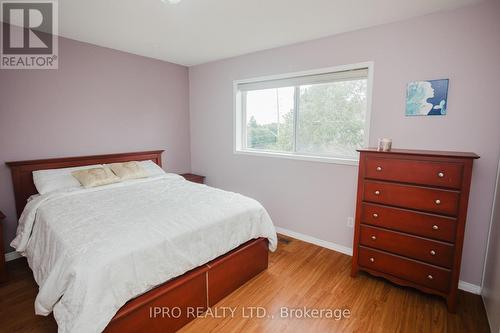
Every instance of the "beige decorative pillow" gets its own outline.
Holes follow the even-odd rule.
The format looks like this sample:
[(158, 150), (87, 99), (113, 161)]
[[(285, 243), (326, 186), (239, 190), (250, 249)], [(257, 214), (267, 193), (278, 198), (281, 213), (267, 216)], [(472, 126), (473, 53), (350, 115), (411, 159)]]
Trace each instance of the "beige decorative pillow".
[(148, 173), (146, 171), (139, 163), (135, 161), (120, 163), (114, 163), (109, 165), (112, 171), (122, 180), (135, 179), (140, 178), (144, 178), (148, 177)]
[(121, 180), (113, 173), (109, 167), (105, 166), (103, 167), (95, 168), (76, 171), (72, 172), (72, 176), (73, 176), (86, 188), (88, 188), (105, 185), (118, 182)]

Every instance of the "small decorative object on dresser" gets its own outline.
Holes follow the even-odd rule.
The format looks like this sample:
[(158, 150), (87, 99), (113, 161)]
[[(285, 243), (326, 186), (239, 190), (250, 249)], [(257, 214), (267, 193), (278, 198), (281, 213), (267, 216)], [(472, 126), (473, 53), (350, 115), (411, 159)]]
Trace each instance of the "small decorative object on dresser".
[(205, 177), (203, 176), (189, 173), (185, 173), (180, 175), (186, 179), (186, 180), (197, 183), (202, 184), (204, 184)]
[(386, 138), (379, 138), (378, 141), (378, 151), (390, 151), (392, 147), (392, 139)]
[(7, 275), (5, 261), (4, 249), (3, 236), (3, 230), (2, 232), (3, 227), (3, 223), (2, 223), (5, 218), (5, 216), (0, 210), (0, 283), (6, 281), (7, 279)]
[(353, 248), (352, 277), (356, 276), (359, 270), (383, 277), (397, 284), (413, 287), (425, 292), (446, 297), (449, 311), (455, 312), (465, 226), (473, 160), (480, 157), (473, 153), (411, 150), (395, 149), (389, 152), (381, 152), (374, 148), (360, 149), (356, 217)]

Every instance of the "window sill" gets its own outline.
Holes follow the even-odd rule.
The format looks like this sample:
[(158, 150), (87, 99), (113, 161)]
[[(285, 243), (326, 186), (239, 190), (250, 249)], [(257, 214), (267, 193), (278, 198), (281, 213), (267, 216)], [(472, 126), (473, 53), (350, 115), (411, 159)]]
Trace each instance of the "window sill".
[(359, 159), (352, 159), (331, 157), (319, 156), (308, 155), (304, 155), (289, 153), (272, 152), (266, 151), (242, 150), (235, 150), (234, 154), (240, 155), (244, 155), (264, 157), (280, 158), (297, 160), (315, 162), (346, 165), (359, 166)]

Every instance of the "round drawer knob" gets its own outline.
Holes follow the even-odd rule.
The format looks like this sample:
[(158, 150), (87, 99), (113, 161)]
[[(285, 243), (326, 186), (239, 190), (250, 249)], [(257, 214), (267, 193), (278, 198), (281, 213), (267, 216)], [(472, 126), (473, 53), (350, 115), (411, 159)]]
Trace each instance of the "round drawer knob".
[(432, 250), (431, 249), (430, 253), (433, 257), (434, 256), (436, 255), (436, 251)]
[(377, 213), (373, 213), (373, 218), (378, 218), (379, 215)]
[(433, 276), (429, 274), (427, 277), (429, 280), (433, 280), (435, 278)]
[(378, 238), (374, 235), (372, 235), (371, 238), (372, 240), (376, 240)]
[(442, 172), (438, 172), (438, 174), (437, 174), (439, 178), (443, 178), (444, 177), (444, 173)]
[(375, 260), (372, 256), (369, 260), (371, 261), (369, 262), (373, 262), (371, 263), (375, 262)]
[(376, 195), (380, 195), (380, 191), (378, 190), (377, 190), (373, 193)]
[(433, 227), (431, 227), (435, 230), (438, 230), (439, 229), (438, 225), (433, 225)]
[(377, 171), (382, 171), (382, 167), (378, 166), (376, 168)]
[(435, 201), (436, 205), (437, 205), (441, 204), (441, 200), (437, 199)]

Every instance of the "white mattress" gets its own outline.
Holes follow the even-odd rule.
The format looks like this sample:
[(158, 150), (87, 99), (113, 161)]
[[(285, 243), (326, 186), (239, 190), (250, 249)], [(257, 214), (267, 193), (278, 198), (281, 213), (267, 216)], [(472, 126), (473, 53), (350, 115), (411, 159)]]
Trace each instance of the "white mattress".
[(52, 311), (59, 327), (59, 332), (99, 332), (103, 330), (117, 311), (129, 300), (164, 282), (203, 264), (237, 247), (248, 240), (259, 237), (268, 237), (270, 250), (275, 250), (277, 242), (275, 229), (265, 209), (256, 201), (241, 195), (189, 182), (176, 175), (168, 174), (162, 177), (132, 181), (90, 189), (79, 189), (62, 192), (53, 192), (35, 197), (27, 205), (21, 217), (17, 236), (11, 245), (28, 258), (29, 265), (40, 288), (35, 303), (36, 314), (47, 315)]

